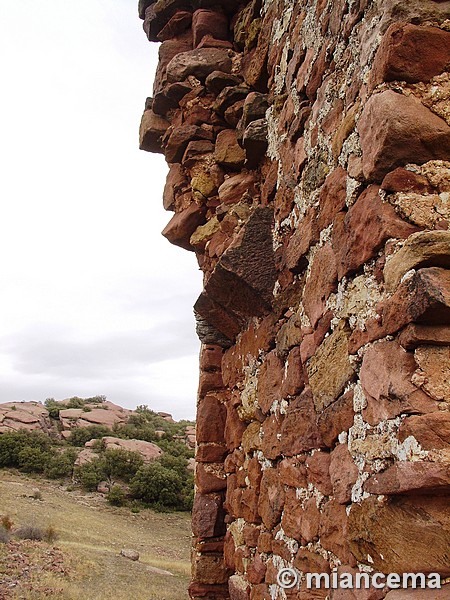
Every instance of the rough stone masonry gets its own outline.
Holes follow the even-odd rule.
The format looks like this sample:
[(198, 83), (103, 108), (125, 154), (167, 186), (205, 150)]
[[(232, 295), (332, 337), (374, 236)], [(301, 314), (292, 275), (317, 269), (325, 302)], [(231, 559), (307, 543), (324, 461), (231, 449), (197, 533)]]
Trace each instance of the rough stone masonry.
[(275, 600), (279, 598), (349, 600), (429, 600), (449, 598), (449, 587), (439, 591), (333, 590), (282, 589), (275, 584), (279, 567), (294, 566), (300, 573), (366, 570), (388, 572), (438, 572), (444, 579), (450, 576), (450, 123), (450, 1), (433, 0), (139, 0), (139, 11), (149, 41), (161, 42), (153, 96), (147, 100), (140, 130), (141, 149), (164, 154), (170, 168), (163, 197), (164, 207), (174, 213), (163, 233), (169, 241), (195, 253), (204, 275), (204, 289), (195, 305), (201, 348), (197, 415), (196, 492), (194, 511), (191, 597), (197, 600)]

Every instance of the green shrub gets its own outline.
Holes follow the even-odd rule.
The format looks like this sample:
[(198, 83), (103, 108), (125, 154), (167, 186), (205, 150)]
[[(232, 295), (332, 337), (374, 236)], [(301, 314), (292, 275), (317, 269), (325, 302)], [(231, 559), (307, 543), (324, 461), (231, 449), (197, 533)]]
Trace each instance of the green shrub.
[(73, 449), (68, 449), (62, 453), (53, 455), (49, 458), (44, 470), (44, 475), (51, 479), (60, 479), (72, 476), (75, 462), (77, 455), (76, 451)]
[(143, 459), (138, 453), (119, 449), (108, 449), (101, 453), (99, 457), (75, 469), (75, 475), (83, 487), (90, 491), (94, 491), (99, 483), (104, 480), (112, 481), (119, 480), (127, 482), (131, 480), (143, 465)]
[(107, 492), (106, 499), (111, 505), (120, 507), (126, 505), (126, 495), (124, 491), (120, 486), (114, 485), (108, 493)]
[(68, 441), (71, 445), (75, 446), (80, 447), (84, 446), (86, 442), (92, 439), (96, 439), (101, 438), (107, 436), (111, 434), (111, 430), (105, 426), (99, 425), (90, 425), (92, 426), (76, 428), (72, 431)]
[(177, 473), (166, 468), (157, 461), (139, 469), (135, 476), (131, 481), (131, 493), (134, 498), (138, 498), (148, 504), (155, 505), (159, 504), (164, 507), (177, 508), (182, 505), (182, 492), (183, 483), (181, 478)]
[(50, 452), (43, 451), (39, 448), (29, 446), (25, 446), (19, 453), (18, 457), (19, 467), (22, 471), (29, 473), (43, 473), (52, 457)]
[(98, 459), (94, 459), (93, 461), (86, 463), (75, 468), (74, 473), (76, 478), (84, 489), (88, 491), (95, 491), (98, 485), (105, 477), (100, 467)]
[[(38, 450), (41, 454), (50, 453), (52, 445), (50, 438), (46, 435), (40, 432), (28, 432), (23, 430), (0, 434), (0, 467), (14, 467), (18, 468), (22, 465), (19, 456), (21, 451), (27, 448)], [(26, 459), (24, 454), (22, 460)], [(40, 453), (33, 453), (35, 456)]]

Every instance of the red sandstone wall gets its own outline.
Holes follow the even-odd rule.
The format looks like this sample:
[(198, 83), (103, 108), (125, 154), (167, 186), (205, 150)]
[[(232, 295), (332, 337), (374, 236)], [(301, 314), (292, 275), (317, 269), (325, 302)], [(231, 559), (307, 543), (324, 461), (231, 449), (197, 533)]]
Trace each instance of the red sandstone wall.
[[(194, 549), (191, 598), (245, 600), (327, 598), (327, 590), (308, 591), (303, 587), (284, 593), (275, 585), (278, 568), (294, 565), (299, 572), (365, 569), (387, 572), (436, 572), (449, 577), (450, 347), (450, 2), (434, 0), (157, 0), (140, 0), (139, 8), (149, 40), (161, 42), (153, 98), (147, 101), (140, 132), (141, 149), (164, 153), (170, 166), (163, 206), (175, 213), (163, 233), (171, 242), (196, 253), (206, 284), (195, 306), (202, 345), (198, 402), (196, 496), (193, 515)], [(429, 599), (449, 597), (444, 594), (334, 590), (329, 599)]]

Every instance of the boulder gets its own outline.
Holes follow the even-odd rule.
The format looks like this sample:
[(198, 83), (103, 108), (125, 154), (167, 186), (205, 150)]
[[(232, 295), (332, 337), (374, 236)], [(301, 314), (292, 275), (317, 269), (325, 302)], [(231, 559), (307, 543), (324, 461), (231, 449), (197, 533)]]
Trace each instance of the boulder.
[(142, 440), (117, 438), (112, 436), (104, 436), (102, 441), (106, 449), (120, 449), (137, 453), (141, 456), (145, 463), (149, 463), (162, 455), (162, 450), (155, 444)]
[(231, 73), (232, 63), (232, 53), (229, 49), (211, 48), (202, 48), (180, 53), (175, 56), (168, 64), (166, 74), (168, 82), (177, 82), (182, 81), (192, 74), (198, 79), (205, 80), (207, 76), (216, 71), (221, 71), (227, 73)]
[(138, 561), (140, 556), (138, 551), (131, 549), (123, 549), (120, 551), (120, 555), (133, 561)]
[(162, 235), (168, 239), (170, 243), (181, 247), (187, 250), (193, 250), (190, 241), (191, 237), (197, 228), (205, 222), (206, 207), (197, 205), (194, 201), (189, 206), (189, 207), (181, 212), (174, 215), (162, 232)]

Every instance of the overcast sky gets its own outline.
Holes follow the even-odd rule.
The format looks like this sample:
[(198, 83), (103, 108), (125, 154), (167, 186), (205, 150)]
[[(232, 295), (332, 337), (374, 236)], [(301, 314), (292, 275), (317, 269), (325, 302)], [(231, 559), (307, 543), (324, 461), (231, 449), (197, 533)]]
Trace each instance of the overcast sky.
[(138, 128), (146, 96), (150, 96), (157, 58), (157, 45), (148, 43), (137, 15), (137, 0), (0, 0), (0, 163), (0, 402), (105, 394), (110, 400), (131, 408), (141, 404), (173, 413), (176, 418), (194, 418), (199, 349), (192, 309), (202, 284), (194, 254), (172, 246), (159, 234), (172, 215), (162, 209), (162, 191), (167, 170), (163, 157), (138, 150)]

